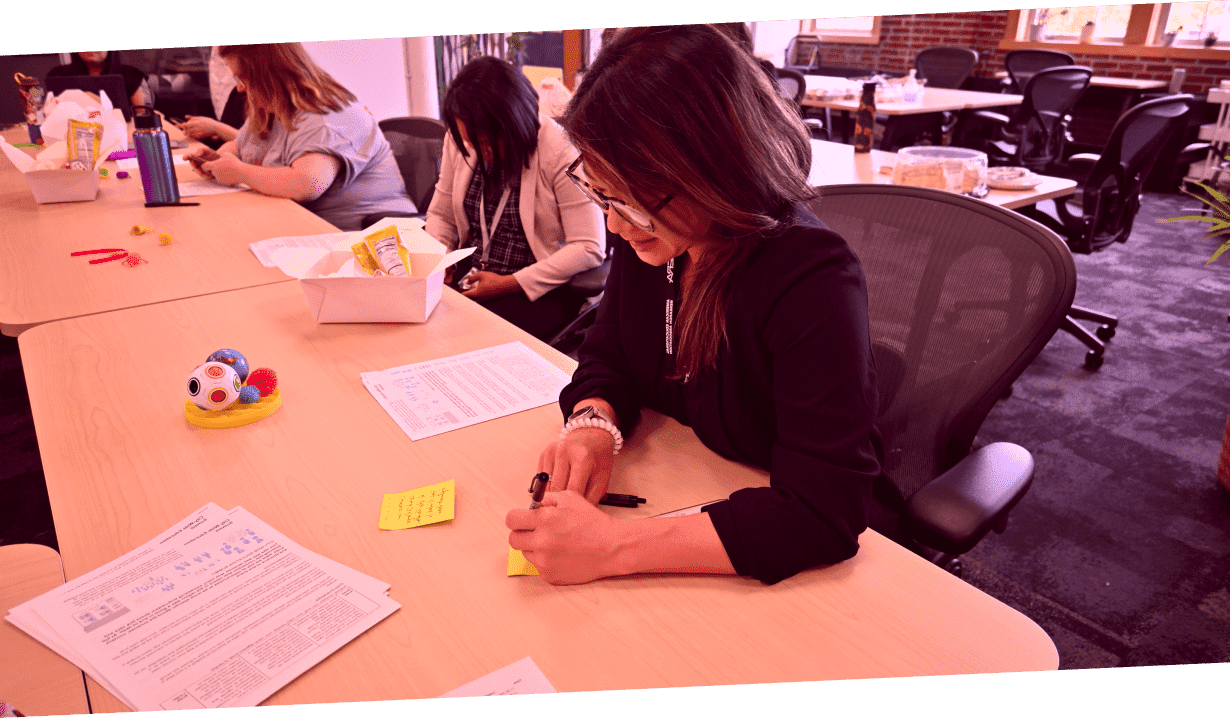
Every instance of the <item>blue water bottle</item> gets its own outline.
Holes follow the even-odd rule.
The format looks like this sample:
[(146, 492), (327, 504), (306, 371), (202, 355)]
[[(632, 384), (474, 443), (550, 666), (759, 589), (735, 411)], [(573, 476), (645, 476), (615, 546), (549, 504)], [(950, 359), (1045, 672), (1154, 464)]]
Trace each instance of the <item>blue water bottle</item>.
[(168, 136), (162, 128), (160, 116), (150, 106), (133, 106), (134, 130), (133, 137), (147, 206), (179, 205), (180, 196)]

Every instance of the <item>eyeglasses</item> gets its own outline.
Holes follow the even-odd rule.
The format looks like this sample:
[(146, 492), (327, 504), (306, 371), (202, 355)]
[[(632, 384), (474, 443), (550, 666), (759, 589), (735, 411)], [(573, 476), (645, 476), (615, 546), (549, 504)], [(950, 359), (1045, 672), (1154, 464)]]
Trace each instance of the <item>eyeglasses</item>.
[[(575, 171), (583, 159), (579, 156), (567, 169), (566, 174), (589, 199), (601, 207), (604, 212), (614, 210), (622, 217), (637, 228), (650, 233), (654, 232), (654, 226), (652, 218), (643, 212), (629, 206), (625, 203), (617, 199), (607, 197), (576, 175)], [(674, 198), (675, 193), (671, 193), (654, 207), (652, 212), (659, 211)]]

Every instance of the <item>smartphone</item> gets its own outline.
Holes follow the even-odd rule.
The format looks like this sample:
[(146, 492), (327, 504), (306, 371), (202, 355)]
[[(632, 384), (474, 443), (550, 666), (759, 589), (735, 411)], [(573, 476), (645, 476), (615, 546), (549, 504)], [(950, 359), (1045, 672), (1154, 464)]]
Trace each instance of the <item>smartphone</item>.
[(206, 148), (204, 155), (196, 155), (196, 154), (184, 156), (192, 165), (198, 169), (201, 169), (204, 162), (214, 161), (220, 158), (220, 154)]

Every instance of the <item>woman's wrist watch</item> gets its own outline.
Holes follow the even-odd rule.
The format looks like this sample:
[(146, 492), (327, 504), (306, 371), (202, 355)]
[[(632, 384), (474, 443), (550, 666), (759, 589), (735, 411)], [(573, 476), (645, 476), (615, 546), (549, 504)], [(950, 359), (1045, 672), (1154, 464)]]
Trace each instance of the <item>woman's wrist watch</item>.
[(574, 430), (581, 428), (600, 428), (610, 432), (615, 442), (613, 454), (618, 454), (623, 444), (623, 436), (613, 421), (601, 410), (591, 405), (582, 408), (576, 411), (569, 416), (559, 435), (561, 440)]

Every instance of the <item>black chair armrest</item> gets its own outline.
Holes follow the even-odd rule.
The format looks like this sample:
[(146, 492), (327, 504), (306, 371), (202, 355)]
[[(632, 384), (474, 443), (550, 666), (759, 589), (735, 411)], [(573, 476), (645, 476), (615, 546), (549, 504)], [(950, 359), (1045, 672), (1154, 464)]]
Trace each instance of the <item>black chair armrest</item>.
[(1002, 530), (1008, 512), (1022, 497), (1031, 483), (1034, 470), (1034, 460), (1027, 450), (1017, 445), (998, 441), (967, 456), (946, 472), (916, 492), (907, 502), (905, 519), (912, 537), (925, 545), (952, 555), (959, 555), (970, 550), (992, 529)]
[(426, 215), (422, 213), (390, 212), (383, 212), (381, 213), (375, 213), (364, 216), (362, 224), (365, 228), (371, 226), (382, 219), (389, 218), (416, 218), (425, 220)]
[(972, 112), (970, 116), (983, 120), (1000, 125), (1007, 126), (1011, 119), (1006, 115), (988, 110), (978, 110)]
[(1066, 159), (1067, 170), (1064, 175), (1077, 181), (1082, 184), (1100, 158), (1100, 154), (1090, 153), (1076, 153)]
[(1202, 141), (1189, 144), (1182, 149), (1176, 156), (1175, 165), (1187, 165), (1195, 162), (1202, 161), (1207, 157), (1209, 149), (1212, 147), (1211, 143)]

